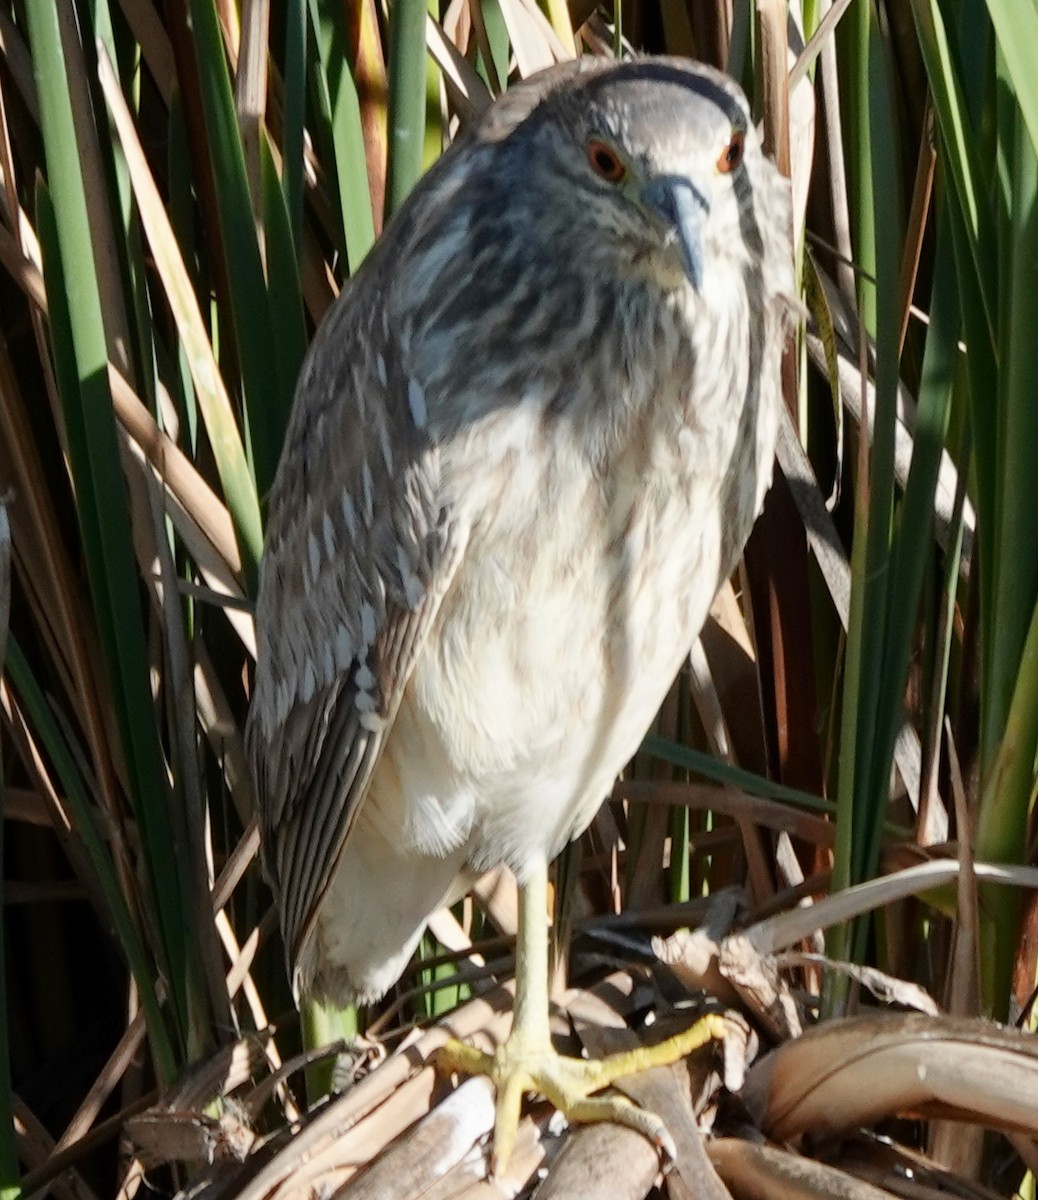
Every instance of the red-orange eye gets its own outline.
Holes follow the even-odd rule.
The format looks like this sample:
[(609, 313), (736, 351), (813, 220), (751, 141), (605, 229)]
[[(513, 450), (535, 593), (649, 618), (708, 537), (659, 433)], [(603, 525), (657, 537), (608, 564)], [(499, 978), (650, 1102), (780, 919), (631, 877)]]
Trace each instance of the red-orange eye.
[(627, 173), (626, 166), (615, 150), (602, 140), (593, 138), (588, 143), (587, 150), (589, 162), (593, 170), (602, 178), (612, 184), (617, 184), (623, 181)]
[(717, 170), (721, 173), (727, 174), (735, 170), (741, 163), (744, 155), (745, 143), (745, 134), (738, 130), (733, 133), (731, 138), (720, 154), (716, 164)]

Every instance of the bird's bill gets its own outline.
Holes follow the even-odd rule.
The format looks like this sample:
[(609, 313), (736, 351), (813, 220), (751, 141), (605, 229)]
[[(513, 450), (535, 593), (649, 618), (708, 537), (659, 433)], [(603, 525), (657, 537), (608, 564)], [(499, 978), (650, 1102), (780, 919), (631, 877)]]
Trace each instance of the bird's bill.
[(686, 275), (693, 288), (699, 291), (702, 285), (703, 259), (701, 221), (709, 207), (708, 202), (689, 179), (683, 176), (669, 175), (656, 177), (649, 181), (642, 193), (642, 201), (675, 235)]

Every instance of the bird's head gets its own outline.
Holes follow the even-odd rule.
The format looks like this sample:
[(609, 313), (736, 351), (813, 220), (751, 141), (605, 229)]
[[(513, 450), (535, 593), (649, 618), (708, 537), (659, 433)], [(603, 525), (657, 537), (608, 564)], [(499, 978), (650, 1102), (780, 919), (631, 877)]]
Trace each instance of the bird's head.
[(651, 59), (604, 67), (600, 60), (586, 59), (577, 67), (535, 77), (533, 94), (516, 96), (498, 118), (511, 126), (507, 138), (513, 203), (524, 193), (537, 208), (527, 227), (594, 260), (606, 259), (613, 272), (651, 279), (669, 291), (687, 285), (701, 292), (717, 262), (740, 264), (763, 257), (761, 221), (789, 225), (788, 187), (764, 155), (744, 97), (737, 85), (719, 72), (690, 60)]

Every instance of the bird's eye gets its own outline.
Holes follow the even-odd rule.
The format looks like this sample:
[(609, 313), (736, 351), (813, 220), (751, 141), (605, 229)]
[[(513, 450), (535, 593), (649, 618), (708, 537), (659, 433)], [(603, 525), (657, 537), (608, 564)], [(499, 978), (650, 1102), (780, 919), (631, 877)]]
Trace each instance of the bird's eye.
[(594, 138), (588, 142), (587, 150), (589, 162), (593, 170), (606, 181), (612, 184), (617, 184), (623, 181), (627, 173), (626, 166), (615, 150), (602, 140)]
[(719, 172), (725, 174), (730, 173), (737, 169), (743, 160), (745, 145), (745, 136), (742, 130), (736, 130), (722, 151), (717, 161), (716, 167)]

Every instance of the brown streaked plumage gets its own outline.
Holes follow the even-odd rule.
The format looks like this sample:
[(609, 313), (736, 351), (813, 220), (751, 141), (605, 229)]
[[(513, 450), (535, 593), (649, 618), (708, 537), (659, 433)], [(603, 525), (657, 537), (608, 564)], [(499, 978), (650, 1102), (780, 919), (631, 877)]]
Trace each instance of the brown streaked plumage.
[[(734, 567), (770, 480), (780, 400), (779, 365), (793, 294), (788, 187), (762, 153), (740, 91), (720, 74), (687, 61), (647, 59), (619, 66), (588, 58), (533, 78), (506, 94), (421, 182), (323, 323), (305, 362), (272, 498), (257, 612), (259, 659), (247, 737), (256, 777), (266, 869), (276, 892), (296, 991), (340, 1000), (377, 998), (399, 977), (431, 913), (464, 889), (472, 875), (503, 861), (536, 890), (548, 859), (584, 828), (642, 735), (701, 626), (719, 584)], [(545, 1014), (528, 1022), (539, 1045), (547, 1038)]]

